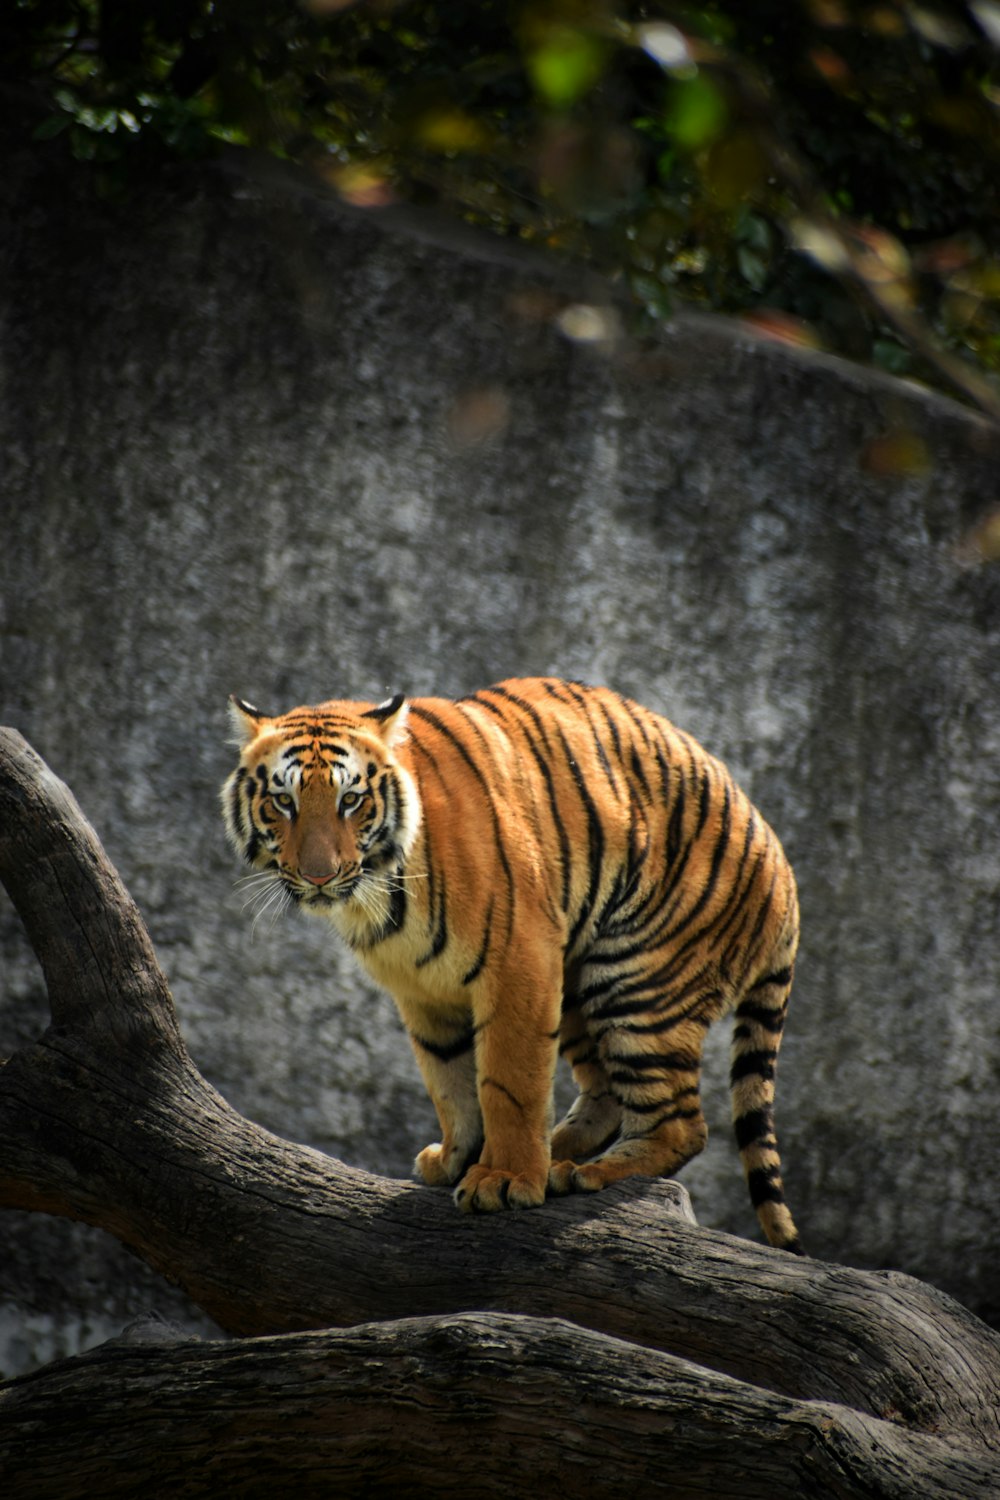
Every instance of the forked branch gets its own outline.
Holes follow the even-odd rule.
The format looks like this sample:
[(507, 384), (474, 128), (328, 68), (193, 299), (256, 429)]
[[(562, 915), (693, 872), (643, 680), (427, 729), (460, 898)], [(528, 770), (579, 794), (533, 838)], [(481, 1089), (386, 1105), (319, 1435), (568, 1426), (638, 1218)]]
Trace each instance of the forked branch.
[[(549, 1202), (537, 1211), (476, 1219), (456, 1213), (448, 1193), (372, 1176), (270, 1134), (236, 1113), (201, 1077), (183, 1047), (167, 985), (138, 912), (70, 794), (14, 730), (0, 730), (0, 871), (46, 972), (54, 1025), (0, 1069), (0, 1204), (66, 1215), (107, 1229), (175, 1283), (231, 1334), (259, 1336), (397, 1320), (388, 1327), (257, 1345), (179, 1346), (169, 1357), (137, 1354), (98, 1353), (0, 1389), (0, 1460), (15, 1453), (30, 1408), (86, 1391), (112, 1408), (126, 1388), (150, 1412), (168, 1390), (190, 1432), (209, 1433), (201, 1382), (233, 1404), (233, 1445), (256, 1419), (235, 1371), (253, 1368), (274, 1402), (288, 1396), (304, 1434), (366, 1453), (367, 1416), (409, 1401), (444, 1443), (464, 1412), (484, 1415), (490, 1443), (539, 1442), (538, 1411), (581, 1458), (614, 1429), (655, 1463), (666, 1432), (704, 1442), (704, 1464), (724, 1434), (767, 1447), (770, 1491), (796, 1492), (803, 1454), (814, 1456), (817, 1494), (988, 1494), (983, 1475), (1000, 1488), (1000, 1338), (952, 1300), (909, 1278), (798, 1259), (691, 1224), (678, 1185), (634, 1180), (601, 1194)], [(861, 1488), (848, 1453), (877, 1455), (881, 1488)], [(420, 1454), (400, 1436), (396, 1457), (420, 1468)], [(891, 1488), (916, 1463), (923, 1488)], [(456, 1319), (453, 1314), (489, 1312), (521, 1317)], [(537, 1319), (553, 1315), (578, 1326), (560, 1330)], [(828, 1462), (844, 1484), (817, 1478)], [(346, 1382), (357, 1398), (338, 1413)], [(782, 1485), (771, 1462), (792, 1465)]]

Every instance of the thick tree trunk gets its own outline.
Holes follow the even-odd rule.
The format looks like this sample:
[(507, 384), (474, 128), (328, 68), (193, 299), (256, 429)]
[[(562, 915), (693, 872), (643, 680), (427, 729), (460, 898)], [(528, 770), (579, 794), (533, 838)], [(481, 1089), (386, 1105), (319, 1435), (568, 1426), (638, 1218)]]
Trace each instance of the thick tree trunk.
[[(169, 992), (139, 915), (69, 793), (13, 730), (0, 730), (0, 870), (46, 972), (54, 1024), (0, 1070), (0, 1204), (68, 1215), (110, 1230), (236, 1335), (264, 1335), (402, 1319), (349, 1332), (149, 1351), (111, 1347), (0, 1387), (0, 1452), (24, 1495), (66, 1494), (64, 1460), (109, 1496), (115, 1453), (135, 1477), (155, 1462), (158, 1483), (217, 1483), (228, 1454), (227, 1492), (251, 1495), (282, 1476), (317, 1492), (334, 1477), (361, 1490), (483, 1494), (531, 1483), (607, 1493), (647, 1474), (672, 1494), (962, 1495), (1000, 1493), (1000, 1338), (950, 1299), (907, 1277), (805, 1261), (699, 1228), (683, 1218), (684, 1193), (671, 1183), (629, 1183), (595, 1197), (553, 1201), (535, 1212), (471, 1219), (456, 1213), (447, 1193), (373, 1177), (271, 1135), (236, 1114), (196, 1071), (181, 1041)], [(25, 1457), (30, 1436), (51, 1410), (61, 1413), (48, 1467)], [(88, 1465), (111, 1465), (98, 1482)]]
[(0, 1434), (9, 1494), (26, 1497), (156, 1494), (251, 1496), (497, 1496), (558, 1495), (568, 1500), (615, 1500), (642, 1492), (696, 1500), (774, 1500), (775, 1496), (808, 1496), (810, 1500), (956, 1500), (997, 1495), (998, 1457), (912, 1432), (833, 1404), (792, 1401), (670, 1356), (589, 1332), (559, 1320), (478, 1313), (407, 1319), (332, 1332), (209, 1344), (188, 1341), (166, 1348), (115, 1340), (89, 1355), (50, 1367), (0, 1389)]

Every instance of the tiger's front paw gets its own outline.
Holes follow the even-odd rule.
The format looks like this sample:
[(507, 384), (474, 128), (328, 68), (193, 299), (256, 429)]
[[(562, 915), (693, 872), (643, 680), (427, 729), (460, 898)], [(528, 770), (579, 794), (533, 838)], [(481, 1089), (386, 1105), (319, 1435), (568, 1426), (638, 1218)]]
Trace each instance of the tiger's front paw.
[(477, 1165), (470, 1168), (455, 1191), (454, 1198), (458, 1207), (466, 1212), (492, 1212), (507, 1208), (526, 1208), (543, 1204), (546, 1194), (546, 1181), (529, 1175)]

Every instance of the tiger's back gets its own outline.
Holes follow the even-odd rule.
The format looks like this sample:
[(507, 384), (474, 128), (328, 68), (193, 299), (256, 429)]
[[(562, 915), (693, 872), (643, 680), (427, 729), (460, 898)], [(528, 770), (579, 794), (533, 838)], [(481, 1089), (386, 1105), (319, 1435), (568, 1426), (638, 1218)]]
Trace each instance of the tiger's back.
[[(612, 692), (546, 678), (505, 681), (461, 700), (393, 700), (382, 706), (330, 703), (271, 719), (242, 704), (235, 711), (246, 740), (241, 764), (223, 791), (227, 825), (236, 846), (259, 868), (272, 869), (292, 899), (332, 922), (372, 974), (395, 998), (441, 1123), (442, 1140), (421, 1152), (416, 1165), (426, 1182), (455, 1184), (461, 1206), (487, 1209), (540, 1202), (547, 1191), (592, 1190), (631, 1174), (669, 1175), (702, 1149), (707, 1136), (699, 1096), (702, 1045), (709, 1024), (735, 1009), (732, 1082), (734, 1126), (754, 1202), (769, 1242), (797, 1251), (798, 1235), (784, 1202), (773, 1122), (774, 1072), (799, 934), (794, 879), (777, 839), (720, 763), (668, 721)], [(551, 1132), (550, 1099), (557, 1050), (569, 1060), (580, 1093), (565, 1119)]]

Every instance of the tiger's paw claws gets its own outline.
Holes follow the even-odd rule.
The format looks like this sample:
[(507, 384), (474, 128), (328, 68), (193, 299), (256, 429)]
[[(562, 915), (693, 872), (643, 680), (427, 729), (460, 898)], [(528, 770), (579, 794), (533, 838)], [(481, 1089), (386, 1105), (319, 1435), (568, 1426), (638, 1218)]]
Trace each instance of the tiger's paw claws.
[(540, 1183), (533, 1177), (504, 1170), (475, 1166), (468, 1171), (454, 1192), (455, 1203), (464, 1212), (493, 1212), (508, 1208), (526, 1208), (541, 1205), (546, 1197), (544, 1178)]
[(552, 1195), (564, 1195), (574, 1192), (592, 1192), (600, 1190), (605, 1184), (604, 1177), (599, 1167), (592, 1165), (578, 1166), (573, 1160), (562, 1160), (551, 1164), (547, 1186)]

